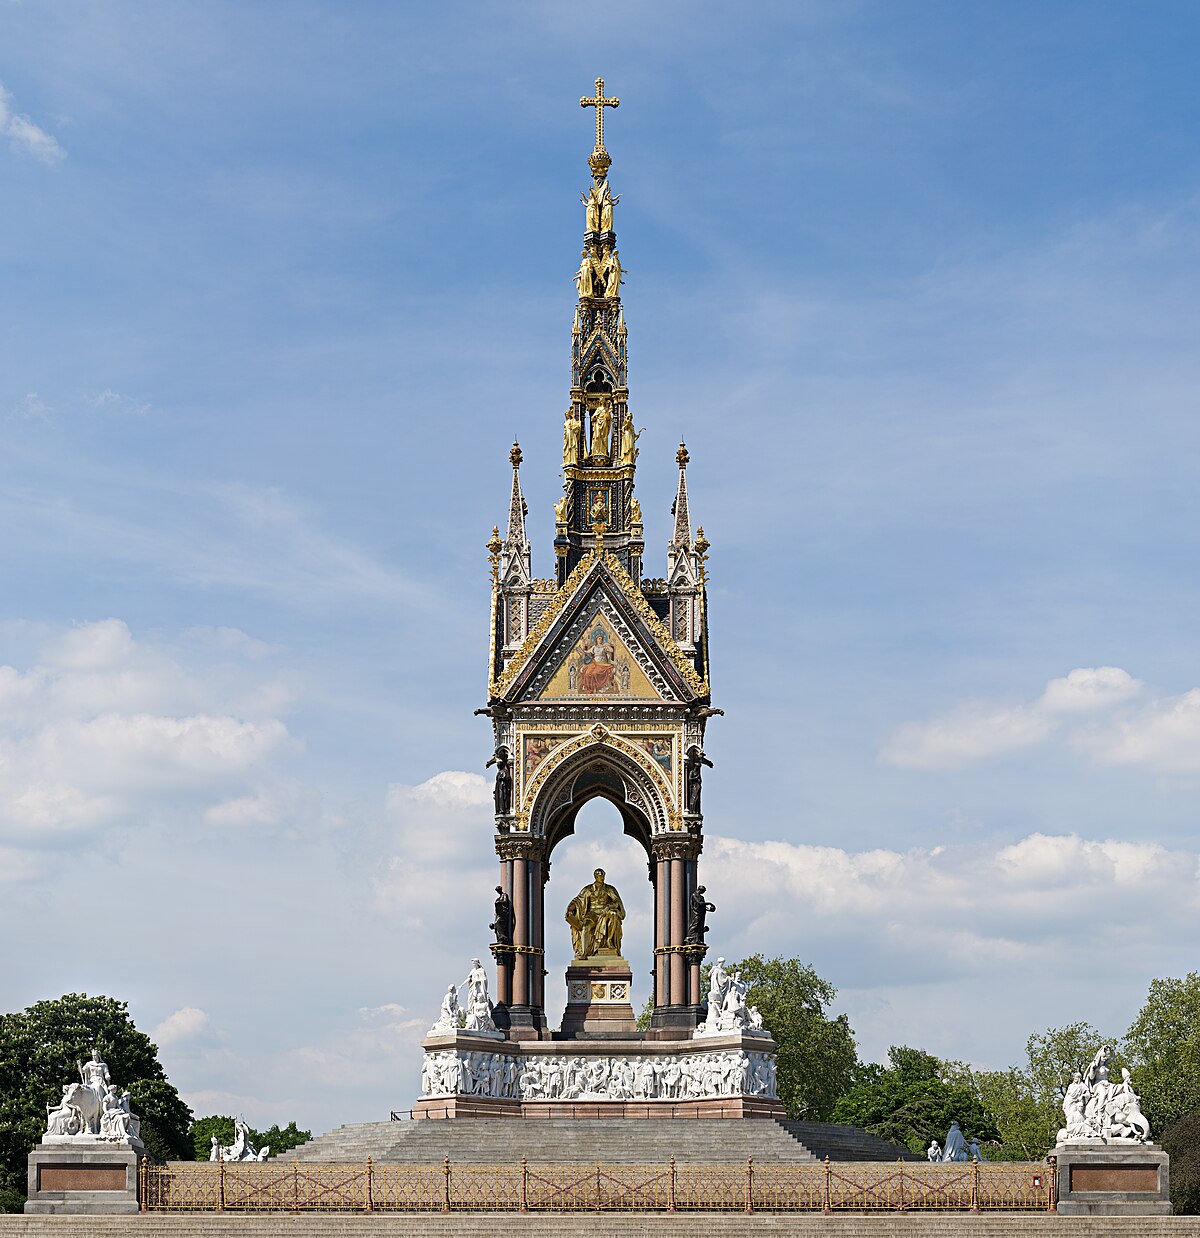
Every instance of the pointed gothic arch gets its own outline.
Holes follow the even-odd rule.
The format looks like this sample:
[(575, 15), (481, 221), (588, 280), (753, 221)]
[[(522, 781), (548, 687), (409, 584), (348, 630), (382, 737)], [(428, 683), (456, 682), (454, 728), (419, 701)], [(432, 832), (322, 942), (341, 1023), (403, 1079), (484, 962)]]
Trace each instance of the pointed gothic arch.
[(672, 789), (657, 766), (627, 740), (602, 728), (594, 728), (592, 732), (576, 737), (551, 756), (532, 781), (524, 810), (531, 835), (543, 840), (547, 859), (559, 841), (573, 833), (575, 817), (584, 804), (597, 796), (609, 800), (620, 813), (625, 833), (640, 842), (650, 859), (652, 840), (666, 832), (678, 815), (673, 800)]

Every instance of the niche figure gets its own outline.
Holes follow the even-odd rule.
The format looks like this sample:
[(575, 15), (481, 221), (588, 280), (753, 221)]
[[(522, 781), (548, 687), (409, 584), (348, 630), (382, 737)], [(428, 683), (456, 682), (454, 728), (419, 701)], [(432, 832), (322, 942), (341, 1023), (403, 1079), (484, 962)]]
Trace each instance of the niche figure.
[(511, 945), (513, 941), (513, 911), (511, 898), (506, 894), (501, 886), (495, 887), (497, 896), (495, 902), (495, 920), (489, 927), (494, 931), (497, 944)]
[(507, 748), (503, 746), (497, 748), (492, 758), (485, 765), (485, 769), (495, 764), (496, 770), (494, 789), (495, 812), (497, 816), (508, 815), (511, 811), (513, 787), (513, 778), (512, 769)]
[(701, 815), (702, 773), (702, 765), (713, 769), (713, 764), (698, 747), (693, 745), (689, 750), (685, 763), (685, 787), (686, 811), (692, 815)]
[(690, 911), (685, 940), (686, 945), (704, 946), (704, 939), (707, 932), (706, 917), (708, 912), (715, 912), (715, 905), (705, 899), (706, 886), (699, 885), (690, 899)]

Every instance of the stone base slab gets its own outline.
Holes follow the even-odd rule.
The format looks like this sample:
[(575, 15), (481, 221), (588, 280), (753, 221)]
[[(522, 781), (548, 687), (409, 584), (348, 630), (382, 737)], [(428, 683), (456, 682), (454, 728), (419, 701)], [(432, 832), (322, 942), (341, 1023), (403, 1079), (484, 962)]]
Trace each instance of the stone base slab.
[(1152, 1144), (1098, 1146), (1090, 1144), (1058, 1146), (1054, 1151), (1057, 1167), (1057, 1212), (1065, 1216), (1140, 1216), (1169, 1215), (1171, 1211), (1169, 1196), (1169, 1159), (1166, 1152)]
[(414, 1119), (478, 1118), (494, 1117), (540, 1119), (563, 1118), (583, 1120), (612, 1118), (653, 1119), (687, 1118), (692, 1119), (749, 1118), (782, 1119), (787, 1115), (778, 1099), (741, 1096), (719, 1097), (692, 1101), (636, 1100), (521, 1101), (505, 1098), (459, 1096), (421, 1098), (412, 1110)]
[(139, 1153), (131, 1147), (110, 1142), (106, 1145), (88, 1142), (73, 1146), (39, 1144), (28, 1157), (27, 1201), (23, 1211), (32, 1214), (125, 1214), (138, 1212), (138, 1183)]

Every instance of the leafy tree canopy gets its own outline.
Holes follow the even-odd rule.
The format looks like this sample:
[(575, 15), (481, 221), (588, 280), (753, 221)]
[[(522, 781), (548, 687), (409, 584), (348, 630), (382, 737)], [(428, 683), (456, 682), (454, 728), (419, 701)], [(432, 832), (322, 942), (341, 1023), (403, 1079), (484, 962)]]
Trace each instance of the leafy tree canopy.
[[(211, 1115), (195, 1119), (191, 1124), (189, 1132), (196, 1160), (208, 1160), (211, 1153), (211, 1140), (214, 1135), (222, 1146), (230, 1146), (234, 1140), (234, 1117), (226, 1115)], [(256, 1149), (268, 1147), (270, 1158), (307, 1142), (313, 1137), (311, 1131), (300, 1130), (294, 1120), (282, 1129), (277, 1123), (263, 1131), (249, 1128), (249, 1139)]]
[(1200, 1215), (1200, 1111), (1182, 1116), (1162, 1131), (1159, 1141), (1170, 1158), (1170, 1194), (1175, 1214)]
[(1168, 978), (1152, 980), (1146, 1001), (1126, 1036), (1122, 1046), (1130, 1062), (1134, 1085), (1141, 1097), (1142, 1109), (1150, 1122), (1152, 1132), (1158, 1133), (1188, 1114), (1200, 1112), (1200, 973), (1193, 972), (1181, 979)]
[(126, 1003), (102, 996), (68, 994), (59, 999), (38, 1002), (22, 1012), (0, 1015), (0, 1190), (24, 1192), (28, 1154), (44, 1131), (47, 1106), (61, 1101), (63, 1085), (79, 1079), (78, 1063), (88, 1057), (94, 1044), (109, 1067), (113, 1080), (131, 1092), (132, 1108), (141, 1116), (141, 1133), (148, 1155), (155, 1159), (191, 1158), (188, 1124), (192, 1115), (164, 1074), (155, 1045), (131, 1022)]
[(857, 1081), (833, 1106), (832, 1121), (858, 1126), (918, 1153), (925, 1151), (932, 1139), (943, 1141), (952, 1121), (958, 1121), (965, 1137), (994, 1142), (1001, 1136), (994, 1120), (971, 1088), (946, 1079), (947, 1070), (939, 1059), (919, 1049), (893, 1046), (889, 1051), (889, 1066), (864, 1068)]
[(789, 1117), (826, 1121), (836, 1100), (849, 1085), (858, 1062), (853, 1033), (845, 1013), (829, 1019), (825, 1012), (836, 996), (836, 988), (817, 975), (812, 967), (795, 959), (767, 958), (757, 954), (729, 967), (750, 984), (747, 1001), (759, 1008), (766, 1029), (772, 1033), (778, 1045), (778, 1091)]
[(1102, 1045), (1111, 1043), (1085, 1021), (1031, 1035), (1026, 1044), (1026, 1064), (1001, 1071), (978, 1071), (961, 1062), (943, 1063), (942, 1076), (946, 1081), (970, 1090), (995, 1121), (999, 1131), (1000, 1147), (989, 1149), (989, 1159), (1039, 1160), (1053, 1147), (1064, 1117), (1061, 1107), (1062, 1094), (1074, 1071), (1084, 1069)]

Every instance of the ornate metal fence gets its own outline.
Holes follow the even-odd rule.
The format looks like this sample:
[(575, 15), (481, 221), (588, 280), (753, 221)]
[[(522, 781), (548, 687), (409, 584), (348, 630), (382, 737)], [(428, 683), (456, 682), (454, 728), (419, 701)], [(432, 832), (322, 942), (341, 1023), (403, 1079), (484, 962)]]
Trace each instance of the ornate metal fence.
[(680, 1164), (673, 1159), (664, 1164), (570, 1163), (451, 1164), (448, 1158), (441, 1164), (330, 1164), (313, 1162), (160, 1164), (142, 1163), (141, 1202), (142, 1210), (192, 1212), (413, 1211), (580, 1212), (584, 1211), (695, 1212), (1053, 1211), (1054, 1207), (1054, 1163), (1003, 1163), (933, 1164), (868, 1162)]

